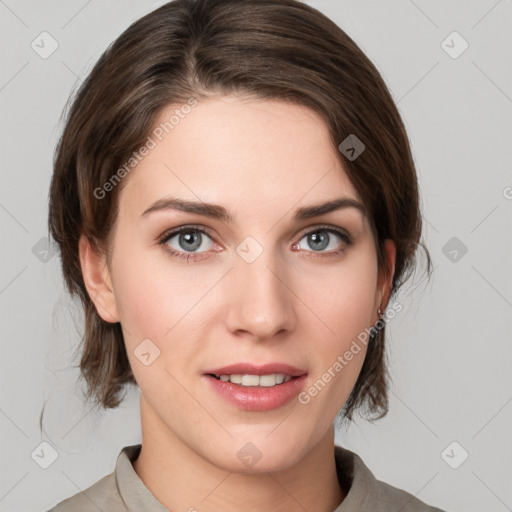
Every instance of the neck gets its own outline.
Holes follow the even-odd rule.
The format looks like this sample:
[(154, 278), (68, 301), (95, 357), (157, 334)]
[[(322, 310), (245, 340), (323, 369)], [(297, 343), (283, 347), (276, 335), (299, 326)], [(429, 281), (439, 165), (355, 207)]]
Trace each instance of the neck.
[(138, 458), (133, 463), (135, 472), (157, 500), (170, 510), (212, 512), (220, 510), (228, 512), (240, 510), (241, 506), (248, 512), (271, 510), (278, 512), (301, 512), (305, 510), (319, 512), (332, 512), (343, 500), (345, 496), (338, 482), (334, 456), (334, 430), (332, 426), (310, 452), (295, 464), (282, 471), (259, 473), (238, 473), (224, 470), (208, 461), (166, 428), (154, 415), (141, 396), (142, 448)]

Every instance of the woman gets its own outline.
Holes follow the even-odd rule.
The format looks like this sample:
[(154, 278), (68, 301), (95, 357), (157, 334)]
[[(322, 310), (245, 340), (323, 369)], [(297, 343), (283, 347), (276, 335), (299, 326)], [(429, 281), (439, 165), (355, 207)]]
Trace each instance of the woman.
[(357, 454), (334, 444), (334, 417), (349, 421), (357, 409), (378, 418), (387, 413), (387, 376), (384, 355), (385, 323), (402, 305), (391, 300), (413, 269), (421, 232), (417, 177), (403, 123), (381, 76), (353, 41), (326, 16), (297, 0), (174, 0), (135, 22), (107, 49), (81, 87), (71, 107), (57, 150), (50, 194), (49, 228), (61, 251), (63, 273), (68, 289), (82, 300), (86, 320), (81, 367), (90, 397), (107, 409), (119, 406), (126, 383), (139, 386), (143, 443), (123, 448), (113, 473), (54, 507), (52, 511), (84, 510), (205, 511), (253, 510), (364, 511), (439, 511), (399, 489), (377, 480)]

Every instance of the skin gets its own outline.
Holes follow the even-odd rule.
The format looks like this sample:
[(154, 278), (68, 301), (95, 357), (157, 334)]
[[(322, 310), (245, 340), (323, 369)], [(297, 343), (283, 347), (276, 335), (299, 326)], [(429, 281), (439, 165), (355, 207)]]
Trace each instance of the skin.
[[(108, 322), (121, 322), (130, 363), (141, 392), (142, 451), (133, 465), (138, 476), (161, 503), (171, 510), (238, 511), (242, 502), (245, 510), (307, 511), (331, 512), (345, 499), (338, 482), (334, 461), (334, 419), (353, 388), (366, 354), (366, 346), (306, 406), (294, 400), (275, 410), (260, 412), (239, 410), (212, 391), (202, 374), (205, 370), (237, 362), (284, 362), (307, 370), (306, 390), (348, 349), (358, 334), (378, 321), (377, 308), (384, 309), (389, 299), (395, 260), (395, 245), (389, 240), (385, 243), (389, 272), (379, 276), (374, 238), (367, 218), (355, 207), (338, 210), (302, 222), (292, 221), (295, 209), (345, 196), (361, 202), (331, 144), (326, 124), (314, 111), (298, 105), (276, 101), (223, 96), (200, 102), (137, 166), (125, 180), (119, 199), (119, 214), (115, 224), (111, 265), (82, 237), (80, 244), (81, 263), (87, 289), (101, 317)], [(140, 216), (155, 201), (169, 195), (222, 205), (233, 215), (233, 224), (173, 209)], [(167, 242), (167, 249), (195, 255), (196, 260), (173, 257), (158, 240), (167, 230), (191, 224), (211, 229), (209, 235), (201, 234), (201, 246), (191, 251), (178, 235)], [(248, 235), (261, 245), (263, 253), (249, 265), (235, 250)], [(160, 349), (160, 356), (146, 367), (133, 352), (147, 337)], [(261, 451), (261, 459), (249, 469), (236, 455), (250, 441)], [(311, 231), (331, 237), (328, 247), (319, 249), (307, 239)], [(339, 236), (316, 227), (325, 223), (351, 234), (353, 242), (350, 246)], [(155, 125), (169, 118), (176, 104), (163, 111)], [(326, 255), (340, 249), (339, 255)]]

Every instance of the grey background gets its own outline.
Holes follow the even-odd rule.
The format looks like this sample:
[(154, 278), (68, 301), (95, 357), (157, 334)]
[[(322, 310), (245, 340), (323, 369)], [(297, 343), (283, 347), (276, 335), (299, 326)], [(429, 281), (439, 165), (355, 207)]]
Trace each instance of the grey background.
[[(512, 457), (511, 314), (512, 302), (511, 241), (512, 185), (511, 162), (512, 121), (512, 9), (511, 0), (453, 1), (318, 0), (308, 2), (329, 16), (357, 42), (381, 72), (397, 102), (410, 137), (419, 174), (426, 225), (424, 236), (436, 268), (429, 284), (419, 276), (398, 298), (406, 308), (389, 323), (388, 352), (393, 377), (390, 414), (374, 425), (361, 420), (336, 433), (336, 442), (357, 452), (379, 479), (411, 492), (428, 503), (456, 512), (500, 512), (512, 509)], [(0, 410), (1, 448), (0, 511), (41, 511), (89, 486), (112, 471), (120, 448), (140, 441), (138, 390), (133, 388), (119, 409), (105, 413), (83, 407), (72, 356), (79, 339), (81, 315), (64, 291), (58, 256), (44, 255), (48, 188), (52, 170), (52, 152), (63, 125), (58, 121), (66, 99), (105, 49), (131, 22), (160, 5), (162, 1), (80, 0), (54, 1), (0, 0), (1, 75), (0, 80), (1, 135), (1, 184), (0, 188), (1, 254), (0, 294), (2, 330), (0, 366), (1, 392)], [(56, 51), (44, 60), (30, 45), (45, 30), (59, 43)], [(470, 44), (465, 52), (453, 59), (441, 43), (455, 30)], [(41, 441), (50, 442), (59, 457), (45, 470), (34, 461)], [(447, 39), (452, 53), (462, 49), (461, 39)], [(39, 416), (45, 399), (44, 431), (39, 430)], [(470, 455), (461, 465), (464, 450)]]

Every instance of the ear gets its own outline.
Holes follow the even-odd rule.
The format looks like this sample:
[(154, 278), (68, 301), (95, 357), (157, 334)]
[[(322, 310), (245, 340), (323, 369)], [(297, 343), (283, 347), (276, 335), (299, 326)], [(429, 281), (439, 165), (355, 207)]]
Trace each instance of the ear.
[(395, 268), (396, 254), (396, 247), (394, 243), (391, 239), (386, 239), (384, 245), (384, 249), (386, 261), (386, 266), (385, 270), (379, 278), (379, 287), (378, 302), (375, 308), (380, 308), (383, 313), (388, 304), (390, 299)]
[(111, 278), (106, 262), (106, 257), (98, 252), (83, 234), (79, 241), (79, 255), (83, 278), (88, 293), (95, 306), (98, 313), (103, 320), (111, 323), (115, 323), (120, 321)]

